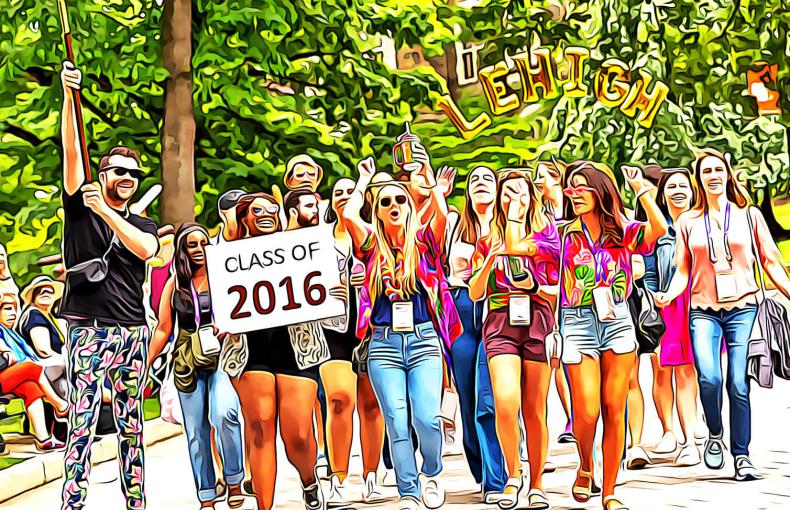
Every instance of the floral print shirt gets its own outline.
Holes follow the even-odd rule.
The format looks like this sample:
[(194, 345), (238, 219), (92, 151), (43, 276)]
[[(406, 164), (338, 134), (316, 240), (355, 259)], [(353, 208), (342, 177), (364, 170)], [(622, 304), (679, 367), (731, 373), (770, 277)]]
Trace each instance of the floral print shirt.
[[(524, 256), (499, 255), (488, 278), (486, 294), (490, 311), (507, 306), (510, 294), (527, 294), (524, 290), (515, 286), (511, 280), (511, 276), (529, 270), (538, 285), (557, 285), (559, 273), (560, 239), (556, 227), (550, 223), (547, 227), (540, 231), (532, 233), (528, 239), (535, 245), (534, 255)], [(477, 273), (481, 269), (490, 250), (491, 238), (487, 236), (478, 241), (475, 252), (472, 258), (473, 273)]]
[(631, 257), (635, 254), (645, 255), (653, 251), (654, 246), (644, 241), (645, 223), (636, 221), (626, 222), (623, 243), (616, 243), (606, 236), (598, 246), (591, 247), (583, 228), (582, 221), (578, 218), (565, 227), (564, 232), (563, 279), (561, 293), (563, 308), (569, 308), (593, 305), (593, 289), (599, 286), (608, 286), (612, 289), (615, 303), (623, 303), (630, 294), (632, 287), (632, 270)]
[[(420, 253), (417, 277), (427, 296), (427, 303), (434, 327), (448, 348), (463, 331), (463, 327), (452, 297), (442, 264), (443, 247), (436, 240), (430, 228), (422, 227), (417, 234), (417, 245)], [(366, 240), (361, 246), (354, 246), (354, 254), (366, 267), (365, 284), (360, 288), (359, 299), (359, 309), (356, 333), (358, 339), (365, 340), (370, 328), (373, 306), (370, 290), (373, 284), (371, 280), (374, 265), (379, 263), (379, 257), (372, 231), (368, 228)]]

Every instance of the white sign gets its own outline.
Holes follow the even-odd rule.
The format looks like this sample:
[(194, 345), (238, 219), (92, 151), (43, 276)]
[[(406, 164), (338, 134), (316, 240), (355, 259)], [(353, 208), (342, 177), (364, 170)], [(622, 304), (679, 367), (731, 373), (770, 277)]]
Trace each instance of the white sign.
[(329, 290), (341, 283), (331, 224), (305, 228), (260, 236), (206, 247), (207, 267), (215, 326), (222, 332), (240, 333), (324, 319), (345, 314), (345, 305), (341, 300), (331, 296)]

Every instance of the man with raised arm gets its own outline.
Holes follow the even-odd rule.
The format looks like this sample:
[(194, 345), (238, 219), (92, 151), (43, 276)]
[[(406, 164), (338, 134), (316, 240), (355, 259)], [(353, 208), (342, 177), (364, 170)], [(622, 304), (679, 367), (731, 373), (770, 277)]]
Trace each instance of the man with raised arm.
[(90, 451), (101, 402), (101, 389), (106, 376), (111, 382), (114, 414), (118, 428), (119, 454), (123, 489), (129, 510), (143, 509), (145, 505), (143, 485), (143, 389), (146, 371), (146, 353), (149, 335), (143, 301), (143, 285), (146, 274), (146, 262), (158, 252), (157, 226), (152, 220), (130, 213), (128, 206), (136, 191), (142, 171), (137, 153), (126, 147), (113, 147), (99, 162), (97, 182), (86, 182), (82, 159), (90, 156), (81, 152), (73, 101), (74, 91), (80, 89), (81, 73), (69, 62), (65, 62), (61, 74), (64, 97), (61, 121), (63, 152), (63, 256), (66, 269), (66, 288), (60, 312), (69, 320), (68, 356), (69, 414), (69, 434), (65, 459), (65, 477), (62, 509), (82, 509), (85, 503), (90, 467)]

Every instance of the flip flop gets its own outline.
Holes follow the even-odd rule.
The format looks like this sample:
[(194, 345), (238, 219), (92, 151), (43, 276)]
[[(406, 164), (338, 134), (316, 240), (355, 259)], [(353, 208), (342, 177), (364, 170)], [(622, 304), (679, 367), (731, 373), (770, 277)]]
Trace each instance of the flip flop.
[(528, 504), (527, 508), (531, 510), (548, 510), (550, 506), (548, 499), (546, 495), (542, 490), (534, 489), (529, 492), (528, 497)]

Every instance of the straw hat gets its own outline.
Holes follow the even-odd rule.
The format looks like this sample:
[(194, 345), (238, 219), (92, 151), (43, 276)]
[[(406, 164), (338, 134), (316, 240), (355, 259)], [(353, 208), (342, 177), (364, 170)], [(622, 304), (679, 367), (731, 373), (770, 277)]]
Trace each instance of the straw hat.
[(293, 176), (294, 169), (297, 165), (302, 164), (311, 166), (317, 170), (317, 182), (320, 183), (323, 178), (323, 168), (310, 156), (305, 154), (301, 154), (293, 157), (287, 162), (284, 177), (284, 183), (290, 190), (289, 181)]
[(44, 275), (35, 278), (21, 293), (22, 300), (27, 304), (32, 304), (32, 296), (34, 291), (43, 287), (51, 287), (54, 292), (54, 300), (60, 299), (63, 294), (64, 286), (63, 282), (55, 281), (51, 277)]

